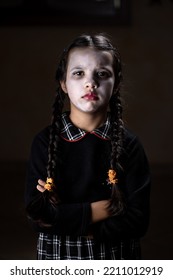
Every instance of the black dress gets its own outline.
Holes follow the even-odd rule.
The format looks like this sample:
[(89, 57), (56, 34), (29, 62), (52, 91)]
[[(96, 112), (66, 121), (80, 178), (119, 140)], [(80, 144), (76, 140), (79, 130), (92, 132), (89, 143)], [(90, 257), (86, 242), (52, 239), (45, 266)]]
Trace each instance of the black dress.
[(141, 143), (135, 135), (126, 129), (124, 135), (124, 150), (121, 163), (123, 167), (123, 171), (118, 174), (118, 182), (126, 201), (126, 210), (123, 215), (111, 217), (95, 224), (91, 226), (91, 208), (90, 204), (93, 202), (110, 198), (111, 192), (110, 186), (107, 181), (109, 166), (110, 143), (109, 132), (110, 125), (109, 116), (105, 124), (101, 127), (89, 133), (82, 130), (74, 126), (71, 122), (66, 112), (62, 114), (63, 127), (61, 135), (62, 141), (61, 145), (62, 153), (62, 165), (57, 167), (56, 184), (61, 202), (57, 207), (56, 211), (52, 208), (47, 199), (47, 191), (40, 193), (36, 188), (38, 179), (46, 180), (47, 154), (49, 138), (49, 126), (36, 136), (32, 145), (30, 158), (28, 166), (28, 171), (25, 196), (26, 207), (34, 208), (31, 215), (36, 215), (47, 223), (53, 224), (51, 227), (42, 227), (37, 223), (33, 222), (34, 229), (39, 233), (37, 249), (38, 255), (38, 259), (140, 259), (140, 239), (145, 233), (148, 227), (149, 219), (150, 172), (147, 159)]

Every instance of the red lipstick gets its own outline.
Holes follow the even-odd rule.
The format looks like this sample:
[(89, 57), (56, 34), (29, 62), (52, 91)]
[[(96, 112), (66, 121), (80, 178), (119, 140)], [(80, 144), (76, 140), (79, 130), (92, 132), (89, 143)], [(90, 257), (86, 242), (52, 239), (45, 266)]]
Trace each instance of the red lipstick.
[(90, 92), (86, 94), (83, 96), (84, 99), (89, 100), (98, 100), (98, 97), (94, 92)]

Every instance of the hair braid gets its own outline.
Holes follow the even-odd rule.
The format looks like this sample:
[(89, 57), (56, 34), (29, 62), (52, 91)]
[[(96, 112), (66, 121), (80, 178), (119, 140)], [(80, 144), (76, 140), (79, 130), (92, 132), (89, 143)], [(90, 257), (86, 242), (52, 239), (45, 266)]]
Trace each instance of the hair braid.
[[(64, 102), (64, 95), (61, 89), (58, 86), (57, 93), (53, 107), (52, 121), (51, 123), (49, 140), (48, 155), (47, 175), (49, 179), (50, 178), (55, 179), (55, 171), (57, 164), (58, 160), (60, 163), (61, 157), (60, 137), (61, 125), (61, 116), (63, 108)], [(56, 188), (54, 185), (54, 187), (50, 193), (50, 199), (53, 204), (58, 201)]]
[[(115, 170), (118, 172), (123, 169), (122, 168), (120, 161), (122, 151), (123, 147), (122, 148), (123, 138), (123, 133), (124, 129), (122, 117), (122, 108), (119, 90), (115, 93), (117, 94), (112, 95), (110, 102), (111, 123), (111, 154), (110, 163), (111, 169)], [(115, 215), (119, 214), (123, 211), (124, 207), (124, 204), (121, 192), (118, 187), (117, 183), (113, 184), (112, 185), (112, 190), (111, 201), (109, 209), (113, 215)]]
[[(111, 147), (110, 166), (112, 170), (117, 170), (115, 171), (119, 173), (120, 170), (122, 170), (121, 162), (120, 162), (123, 146), (123, 138), (124, 126), (122, 118), (122, 106), (120, 94), (120, 87), (122, 79), (122, 68), (120, 55), (117, 49), (114, 48), (114, 58), (115, 80), (114, 91), (111, 98), (109, 104), (111, 121), (110, 119), (111, 125)], [(113, 215), (117, 215), (123, 212), (124, 208), (124, 203), (122, 195), (117, 183), (116, 182), (112, 184), (112, 190), (111, 201), (109, 209)]]

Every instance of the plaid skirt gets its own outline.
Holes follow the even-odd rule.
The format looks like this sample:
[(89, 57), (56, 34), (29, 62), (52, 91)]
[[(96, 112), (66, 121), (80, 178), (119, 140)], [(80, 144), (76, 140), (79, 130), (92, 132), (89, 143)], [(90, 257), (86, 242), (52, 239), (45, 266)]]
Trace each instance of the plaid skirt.
[(40, 233), (38, 238), (37, 247), (37, 259), (40, 260), (112, 260), (135, 259), (141, 259), (141, 255), (140, 244), (139, 240), (135, 239), (123, 240), (116, 243), (116, 245), (112, 245), (108, 242), (98, 242), (91, 238), (83, 236), (74, 237), (70, 236), (60, 236), (42, 233)]

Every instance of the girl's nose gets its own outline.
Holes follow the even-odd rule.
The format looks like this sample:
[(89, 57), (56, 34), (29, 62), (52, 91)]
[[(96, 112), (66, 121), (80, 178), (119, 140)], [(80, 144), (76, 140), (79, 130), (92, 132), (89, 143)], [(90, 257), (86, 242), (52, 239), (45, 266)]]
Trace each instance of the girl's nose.
[(94, 81), (89, 81), (91, 82), (86, 82), (85, 84), (85, 88), (88, 89), (96, 89), (98, 86), (96, 82)]

